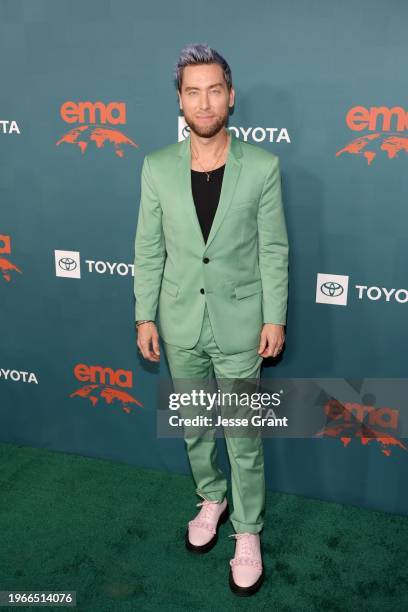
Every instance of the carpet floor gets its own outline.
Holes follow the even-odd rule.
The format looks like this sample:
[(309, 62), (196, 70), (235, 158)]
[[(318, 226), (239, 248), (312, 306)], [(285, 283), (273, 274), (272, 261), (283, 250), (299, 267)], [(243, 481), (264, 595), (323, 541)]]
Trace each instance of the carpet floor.
[[(228, 583), (229, 560), (234, 554), (235, 539), (227, 536), (234, 532), (230, 521), (220, 527), (218, 544), (206, 555), (193, 555), (184, 548), (184, 536), (187, 523), (199, 510), (192, 479), (188, 476), (138, 468), (105, 460), (5, 443), (0, 446), (1, 469), (0, 538), (0, 590), (7, 591), (76, 591), (78, 611), (111, 612), (174, 610), (269, 610), (279, 612), (408, 612), (408, 517), (268, 491), (265, 525), (262, 535), (266, 579), (258, 594), (248, 598), (238, 597), (230, 591)], [(69, 609), (50, 606), (47, 610)], [(21, 609), (39, 609), (28, 606)]]

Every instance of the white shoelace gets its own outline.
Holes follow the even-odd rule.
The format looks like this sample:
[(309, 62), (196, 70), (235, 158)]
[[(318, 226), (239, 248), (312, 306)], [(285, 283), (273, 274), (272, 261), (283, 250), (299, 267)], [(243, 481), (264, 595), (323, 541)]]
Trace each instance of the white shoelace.
[(241, 565), (248, 565), (256, 567), (257, 569), (262, 570), (262, 563), (259, 557), (259, 552), (252, 538), (247, 536), (256, 535), (248, 532), (243, 533), (235, 533), (228, 536), (236, 538), (236, 549), (234, 558), (230, 560), (230, 566)]

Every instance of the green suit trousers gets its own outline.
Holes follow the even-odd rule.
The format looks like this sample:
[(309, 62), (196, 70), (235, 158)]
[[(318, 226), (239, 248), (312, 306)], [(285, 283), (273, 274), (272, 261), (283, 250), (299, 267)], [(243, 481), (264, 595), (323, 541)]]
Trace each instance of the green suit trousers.
[[(221, 391), (221, 386), (235, 379), (259, 379), (261, 363), (263, 359), (258, 353), (258, 347), (247, 351), (230, 354), (222, 353), (215, 341), (207, 306), (205, 304), (202, 326), (198, 341), (193, 348), (187, 349), (162, 341), (174, 387), (177, 391), (177, 382), (189, 379), (202, 380), (203, 384), (215, 375)], [(224, 427), (224, 436), (231, 468), (231, 478), (233, 509), (230, 519), (236, 533), (258, 533), (262, 530), (265, 505), (265, 485), (263, 444), (261, 435), (252, 435), (241, 437), (227, 435)], [(227, 492), (227, 481), (225, 475), (217, 466), (217, 450), (214, 426), (206, 429), (206, 436), (198, 435), (188, 435), (184, 437), (191, 469), (196, 486), (196, 493), (211, 501), (222, 501)]]

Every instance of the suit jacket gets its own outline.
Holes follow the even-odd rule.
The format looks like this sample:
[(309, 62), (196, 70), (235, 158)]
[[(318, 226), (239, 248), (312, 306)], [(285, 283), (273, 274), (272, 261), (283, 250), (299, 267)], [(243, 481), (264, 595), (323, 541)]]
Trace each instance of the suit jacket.
[(232, 354), (257, 347), (263, 323), (286, 324), (288, 284), (288, 240), (282, 200), (279, 157), (257, 146), (240, 140), (232, 133), (218, 206), (207, 242), (203, 238), (192, 195), (190, 137), (152, 152), (144, 157), (141, 179), (141, 197), (135, 241), (134, 280), (134, 291), (136, 299), (135, 320), (158, 318), (159, 334), (165, 342), (185, 348), (193, 348), (199, 337), (206, 303), (216, 342), (223, 353)]

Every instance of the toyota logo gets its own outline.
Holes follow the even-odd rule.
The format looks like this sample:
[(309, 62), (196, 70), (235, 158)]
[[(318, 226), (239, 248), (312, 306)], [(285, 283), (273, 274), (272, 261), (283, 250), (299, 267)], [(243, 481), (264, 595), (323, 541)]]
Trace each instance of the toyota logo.
[(327, 281), (321, 285), (320, 288), (321, 292), (325, 295), (331, 297), (336, 297), (341, 295), (344, 291), (343, 287), (339, 283), (331, 281)]
[(62, 269), (66, 271), (70, 271), (74, 270), (77, 266), (75, 260), (69, 257), (62, 257), (58, 262), (59, 267)]

